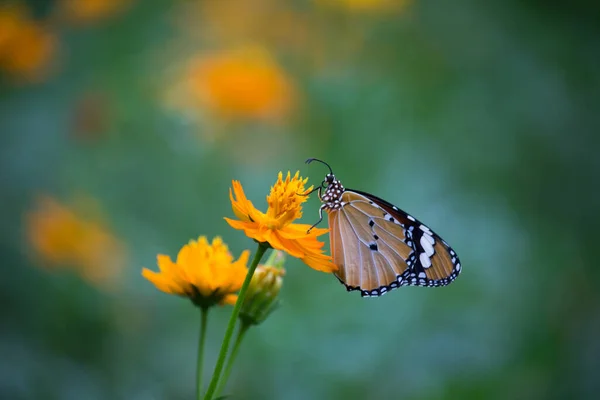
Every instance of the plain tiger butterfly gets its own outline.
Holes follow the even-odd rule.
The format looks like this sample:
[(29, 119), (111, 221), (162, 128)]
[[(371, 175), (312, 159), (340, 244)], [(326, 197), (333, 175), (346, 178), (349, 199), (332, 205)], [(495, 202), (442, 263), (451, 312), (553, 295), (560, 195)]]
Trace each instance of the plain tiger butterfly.
[(388, 202), (369, 193), (345, 188), (333, 173), (328, 163), (311, 157), (306, 161), (307, 165), (314, 161), (322, 163), (330, 169), (319, 187), (315, 188), (322, 203), (319, 212), (320, 219), (313, 227), (320, 223), (323, 218), (322, 210), (327, 211), (330, 234), (330, 243), (333, 262), (339, 269), (334, 274), (346, 287), (348, 291), (360, 290), (362, 297), (382, 295), (401, 286), (419, 286), (434, 287), (447, 285), (454, 281), (461, 271), (461, 265), (457, 254), (441, 237), (415, 218)]

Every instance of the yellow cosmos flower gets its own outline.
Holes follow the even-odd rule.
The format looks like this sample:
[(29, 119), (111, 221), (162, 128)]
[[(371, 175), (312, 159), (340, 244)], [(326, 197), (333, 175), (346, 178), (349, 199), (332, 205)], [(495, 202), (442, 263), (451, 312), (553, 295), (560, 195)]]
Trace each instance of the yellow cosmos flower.
[(310, 225), (304, 224), (294, 224), (293, 221), (302, 217), (302, 204), (309, 198), (300, 194), (310, 191), (312, 186), (306, 190), (305, 185), (308, 180), (300, 178), (298, 171), (291, 179), (289, 171), (284, 181), (280, 171), (277, 181), (267, 197), (268, 209), (266, 213), (257, 210), (246, 197), (241, 184), (237, 181), (233, 180), (233, 191), (229, 190), (233, 211), (240, 220), (225, 219), (233, 228), (243, 230), (246, 235), (262, 243), (268, 243), (275, 249), (284, 251), (294, 257), (299, 258), (311, 268), (328, 273), (338, 269), (331, 261), (331, 257), (323, 254), (323, 242), (318, 241), (317, 237), (328, 232), (328, 229), (315, 228), (308, 232)]
[(31, 17), (28, 9), (19, 4), (11, 3), (0, 7), (0, 67), (15, 78), (27, 81), (34, 81), (45, 77), (48, 72), (46, 68), (49, 64), (57, 49), (57, 41), (55, 35), (45, 26)]
[(117, 278), (124, 266), (125, 262), (124, 249), (121, 243), (110, 231), (100, 218), (78, 209), (97, 208), (93, 200), (88, 198), (80, 198), (74, 209), (62, 204), (53, 198), (45, 196), (39, 198), (35, 209), (29, 212), (26, 217), (26, 231), (30, 244), (41, 264), (48, 267), (71, 268), (78, 272), (83, 278), (96, 285), (106, 288), (113, 288)]
[(210, 245), (206, 237), (202, 236), (196, 241), (192, 240), (179, 251), (176, 262), (173, 262), (169, 256), (160, 254), (156, 257), (160, 271), (159, 273), (144, 268), (141, 274), (163, 292), (188, 297), (197, 305), (204, 308), (217, 304), (235, 304), (237, 297), (236, 292), (240, 290), (247, 273), (246, 265), (250, 254), (248, 250), (243, 251), (237, 261), (233, 261), (233, 257), (220, 237), (215, 237)]

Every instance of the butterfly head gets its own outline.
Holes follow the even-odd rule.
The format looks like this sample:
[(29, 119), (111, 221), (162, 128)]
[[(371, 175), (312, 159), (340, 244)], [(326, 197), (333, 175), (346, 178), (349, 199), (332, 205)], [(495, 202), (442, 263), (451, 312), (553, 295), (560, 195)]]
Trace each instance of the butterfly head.
[(320, 162), (329, 168), (329, 173), (326, 175), (321, 184), (320, 192), (323, 191), (320, 198), (323, 203), (326, 210), (336, 210), (342, 208), (342, 196), (345, 189), (339, 180), (335, 176), (330, 166), (326, 162), (312, 158), (305, 161), (309, 164), (314, 161)]

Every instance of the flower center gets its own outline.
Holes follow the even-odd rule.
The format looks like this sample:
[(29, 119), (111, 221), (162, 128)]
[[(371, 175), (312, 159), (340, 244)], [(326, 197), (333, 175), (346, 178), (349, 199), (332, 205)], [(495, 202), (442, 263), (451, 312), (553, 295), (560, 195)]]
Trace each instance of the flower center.
[(266, 214), (267, 220), (266, 226), (270, 229), (280, 229), (291, 223), (302, 216), (301, 205), (308, 198), (305, 196), (300, 196), (299, 193), (305, 193), (304, 185), (306, 180), (298, 179), (298, 173), (291, 180), (289, 174), (284, 182), (281, 175), (276, 183), (272, 188), (267, 200), (269, 207)]

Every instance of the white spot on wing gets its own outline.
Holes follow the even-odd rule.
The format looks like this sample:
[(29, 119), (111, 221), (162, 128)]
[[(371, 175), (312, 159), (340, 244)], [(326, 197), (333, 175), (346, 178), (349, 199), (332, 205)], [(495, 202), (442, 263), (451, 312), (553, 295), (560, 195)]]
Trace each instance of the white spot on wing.
[(432, 266), (431, 261), (429, 257), (426, 253), (421, 253), (419, 257), (421, 263), (424, 268), (428, 268)]
[(434, 245), (435, 244), (435, 240), (434, 240), (433, 236), (430, 235), (425, 233), (423, 236), (424, 237), (432, 244), (430, 245)]
[(419, 228), (424, 232), (430, 235), (432, 235), (432, 233), (428, 227), (424, 225), (421, 224)]
[(428, 258), (432, 256), (434, 253), (434, 249), (428, 237), (431, 238), (429, 235), (425, 234), (421, 237), (420, 242), (421, 246), (422, 246), (424, 251)]

